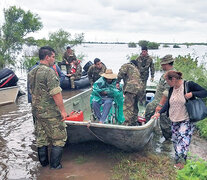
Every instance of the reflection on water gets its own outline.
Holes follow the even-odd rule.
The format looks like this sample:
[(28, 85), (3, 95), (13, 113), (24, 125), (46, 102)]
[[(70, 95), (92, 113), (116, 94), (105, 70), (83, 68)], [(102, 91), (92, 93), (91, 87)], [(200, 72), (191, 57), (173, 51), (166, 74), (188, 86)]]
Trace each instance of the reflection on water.
[[(35, 143), (35, 139), (32, 115), (31, 114), (31, 106), (27, 102), (27, 94), (17, 99), (16, 104), (12, 104), (0, 107), (0, 175), (0, 179), (38, 179), (36, 178), (44, 179), (50, 175), (51, 171), (47, 168), (45, 169), (41, 167), (37, 159), (37, 155)], [(80, 176), (79, 172), (83, 174), (93, 169), (97, 170), (88, 178), (97, 177), (102, 173), (102, 177), (110, 174), (110, 168), (112, 167), (110, 159), (105, 158), (107, 154), (113, 151), (113, 147), (106, 145), (100, 145), (100, 147), (97, 151), (93, 151), (97, 145), (97, 144), (87, 144), (87, 146), (71, 145), (64, 150), (63, 166), (66, 168), (58, 172), (54, 170), (52, 175), (56, 175), (58, 177), (64, 173), (69, 176), (63, 176), (70, 178), (70, 171), (74, 172), (74, 176)], [(126, 62), (126, 55), (135, 52), (137, 49), (129, 49), (122, 45), (119, 46), (115, 45), (110, 45), (111, 47), (104, 45), (95, 50), (93, 46), (85, 49), (85, 53), (87, 51), (89, 60), (93, 60), (95, 57), (99, 57), (116, 72), (117, 72), (121, 65)], [(158, 153), (164, 153), (174, 155), (172, 144), (168, 142), (165, 142), (160, 134), (154, 136), (149, 147), (149, 151), (154, 151)], [(84, 152), (87, 153), (87, 158), (90, 159), (90, 164), (79, 166), (75, 168), (72, 162), (81, 155), (84, 156)], [(207, 143), (196, 139), (196, 143), (192, 143), (192, 147), (200, 147), (202, 149), (192, 148), (192, 152), (199, 154), (199, 152), (206, 157), (205, 150), (201, 147), (207, 147), (200, 145)], [(26, 91), (26, 72), (21, 72), (15, 71), (20, 80), (18, 84), (25, 93)], [(76, 91), (63, 91), (63, 98), (66, 99), (75, 95), (83, 91), (84, 89)], [(82, 47), (77, 47), (76, 54), (81, 53)], [(158, 52), (162, 55), (162, 49)], [(93, 155), (97, 153), (97, 157)], [(164, 53), (168, 52), (165, 49)], [(154, 53), (159, 51), (153, 51)], [(44, 174), (48, 175), (44, 177)], [(181, 51), (182, 49), (176, 50)]]
[(33, 161), (32, 159), (36, 159), (34, 139), (32, 117), (30, 111), (30, 105), (26, 104), (26, 95), (19, 98), (15, 109), (13, 109), (14, 105), (8, 106), (7, 105), (7, 109), (1, 117), (0, 126), (1, 140), (2, 138), (1, 145), (1, 154), (0, 158), (1, 164), (1, 177), (10, 179), (15, 178), (19, 179), (22, 178), (28, 178), (36, 176), (37, 166), (37, 161)]

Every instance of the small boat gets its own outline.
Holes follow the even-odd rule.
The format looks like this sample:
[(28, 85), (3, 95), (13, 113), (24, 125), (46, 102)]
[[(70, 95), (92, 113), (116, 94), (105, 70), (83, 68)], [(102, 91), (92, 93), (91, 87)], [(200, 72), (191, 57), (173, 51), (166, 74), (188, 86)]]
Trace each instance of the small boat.
[[(65, 121), (67, 125), (68, 141), (70, 143), (78, 143), (90, 141), (99, 141), (115, 146), (120, 149), (127, 151), (137, 151), (143, 149), (145, 145), (149, 142), (153, 134), (153, 130), (156, 125), (156, 120), (152, 119), (145, 124), (140, 126), (128, 126), (112, 124), (102, 124), (96, 123), (92, 121), (93, 117), (90, 106), (90, 99), (91, 89), (89, 89), (69, 99), (64, 101), (65, 107), (69, 114), (73, 110), (79, 111), (79, 110), (83, 111), (84, 117), (84, 121)], [(155, 93), (155, 88), (148, 88), (146, 93)], [(140, 112), (143, 113), (145, 108), (143, 107), (139, 107)]]
[[(78, 89), (84, 88), (90, 86), (90, 82), (88, 77), (87, 72), (89, 68), (92, 64), (92, 62), (90, 61), (88, 62), (84, 65), (82, 75), (80, 79), (74, 81), (75, 85), (75, 88)], [(64, 89), (71, 89), (70, 80), (70, 78), (66, 76), (67, 72), (66, 74), (66, 64), (64, 64), (60, 62), (59, 61), (58, 65), (65, 76), (63, 81), (61, 81), (61, 88)]]
[(3, 105), (4, 105), (8, 104), (13, 103), (15, 102), (19, 91), (19, 87), (17, 86), (10, 86), (12, 87), (0, 88), (0, 106)]
[(12, 70), (7, 68), (3, 68), (5, 69), (0, 70), (0, 106), (3, 105), (10, 104), (8, 103), (13, 103), (15, 102), (19, 92), (19, 87), (17, 87), (18, 78)]
[[(87, 73), (86, 75), (82, 75), (80, 79), (74, 81), (75, 87), (77, 89), (85, 88), (89, 86), (90, 86), (90, 82)], [(65, 90), (70, 89), (71, 89), (71, 87), (70, 78), (66, 76), (65, 76), (63, 81), (61, 81), (61, 85), (60, 83), (61, 88)]]

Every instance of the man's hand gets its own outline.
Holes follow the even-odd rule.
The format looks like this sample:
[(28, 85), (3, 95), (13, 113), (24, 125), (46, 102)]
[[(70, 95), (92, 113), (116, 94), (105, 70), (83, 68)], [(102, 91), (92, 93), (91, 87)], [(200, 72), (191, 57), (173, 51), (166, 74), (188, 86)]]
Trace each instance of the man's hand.
[(60, 93), (53, 95), (53, 98), (55, 102), (55, 103), (58, 107), (60, 111), (61, 115), (63, 119), (61, 120), (64, 121), (66, 119), (67, 115), (66, 111), (65, 110), (63, 102), (62, 95), (63, 94)]
[(151, 118), (151, 119), (156, 118), (157, 120), (160, 116), (160, 113), (155, 113)]
[(67, 74), (68, 77), (71, 77), (73, 75), (71, 74)]
[(107, 92), (105, 91), (101, 91), (100, 94), (103, 95), (107, 95)]
[(60, 121), (64, 121), (66, 119), (67, 115), (68, 114), (64, 111), (65, 112), (61, 112), (62, 120)]
[(159, 112), (159, 111), (163, 108), (158, 105), (155, 110), (155, 113)]
[(120, 87), (119, 83), (116, 83), (116, 88), (119, 89), (120, 89)]

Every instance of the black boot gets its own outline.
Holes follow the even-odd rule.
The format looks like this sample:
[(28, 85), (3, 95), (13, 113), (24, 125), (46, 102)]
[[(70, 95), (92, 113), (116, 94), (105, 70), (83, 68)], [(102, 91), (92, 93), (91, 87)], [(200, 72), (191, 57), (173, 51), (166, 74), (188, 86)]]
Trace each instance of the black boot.
[(41, 146), (43, 147), (38, 147), (38, 157), (40, 162), (43, 167), (47, 166), (49, 164), (48, 157), (48, 147), (46, 146)]
[(52, 146), (50, 157), (50, 169), (61, 169), (62, 167), (61, 163), (60, 162), (62, 157), (63, 147), (57, 146)]

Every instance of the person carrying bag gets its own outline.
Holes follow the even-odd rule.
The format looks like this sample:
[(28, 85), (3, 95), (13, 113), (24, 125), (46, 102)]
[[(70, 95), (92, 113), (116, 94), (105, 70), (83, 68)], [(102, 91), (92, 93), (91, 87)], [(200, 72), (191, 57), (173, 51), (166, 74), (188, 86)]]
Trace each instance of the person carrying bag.
[(160, 111), (152, 116), (152, 118), (159, 118), (161, 113), (167, 112), (167, 116), (170, 118), (171, 122), (172, 140), (175, 152), (175, 167), (179, 169), (183, 168), (187, 158), (188, 149), (190, 144), (194, 129), (194, 119), (197, 119), (197, 117), (191, 117), (192, 109), (189, 108), (189, 104), (197, 98), (203, 98), (207, 97), (207, 91), (202, 87), (196, 83), (192, 81), (188, 81), (187, 84), (188, 89), (186, 89), (186, 82), (182, 78), (182, 73), (177, 71), (168, 71), (164, 76), (166, 80), (170, 87), (167, 101)]

